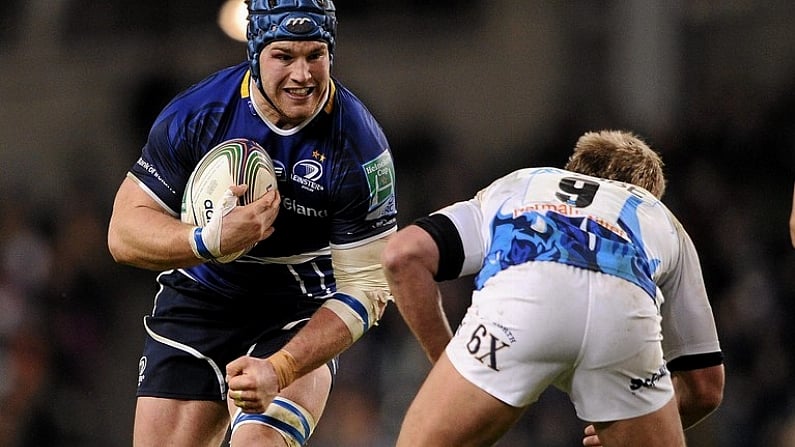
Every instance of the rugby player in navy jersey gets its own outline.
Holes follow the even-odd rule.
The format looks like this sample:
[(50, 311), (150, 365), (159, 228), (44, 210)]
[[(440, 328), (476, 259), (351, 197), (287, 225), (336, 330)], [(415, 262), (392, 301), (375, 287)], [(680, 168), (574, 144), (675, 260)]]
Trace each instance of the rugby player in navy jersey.
[[(171, 100), (154, 122), (139, 160), (133, 165), (117, 192), (108, 232), (109, 250), (117, 262), (160, 272), (152, 313), (143, 318), (146, 337), (139, 368), (134, 434), (134, 446), (219, 446), (231, 425), (232, 446), (304, 446), (325, 408), (336, 367), (336, 357), (379, 320), (389, 296), (379, 257), (388, 237), (397, 230), (394, 170), (388, 142), (378, 122), (352, 92), (331, 76), (337, 22), (334, 4), (329, 0), (251, 0), (248, 5), (248, 61), (209, 76)], [(267, 150), (276, 168), (278, 189), (245, 206), (237, 205), (222, 217), (220, 235), (180, 222), (181, 201), (186, 182), (202, 155), (221, 142), (238, 138), (252, 139)], [(226, 264), (215, 259), (253, 245), (247, 255)], [(240, 196), (246, 187), (229, 185), (234, 194)]]

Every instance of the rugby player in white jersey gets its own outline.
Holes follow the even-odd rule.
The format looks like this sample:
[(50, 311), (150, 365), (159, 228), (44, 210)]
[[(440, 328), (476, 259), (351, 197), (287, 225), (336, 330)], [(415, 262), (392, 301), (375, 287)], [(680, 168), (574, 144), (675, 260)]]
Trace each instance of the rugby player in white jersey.
[[(631, 133), (619, 131), (588, 132), (579, 139), (565, 168), (523, 168), (496, 180), (471, 199), (447, 206), (400, 230), (383, 251), (383, 262), (398, 309), (434, 365), (404, 417), (397, 447), (486, 446), (496, 442), (548, 386), (555, 386), (569, 395), (578, 417), (586, 423), (583, 445), (673, 447), (685, 445), (684, 430), (703, 419), (721, 404), (724, 380), (723, 358), (696, 251), (689, 236), (661, 200), (665, 187), (662, 160), (646, 143)], [(475, 273), (471, 305), (454, 335), (450, 329), (437, 282)]]

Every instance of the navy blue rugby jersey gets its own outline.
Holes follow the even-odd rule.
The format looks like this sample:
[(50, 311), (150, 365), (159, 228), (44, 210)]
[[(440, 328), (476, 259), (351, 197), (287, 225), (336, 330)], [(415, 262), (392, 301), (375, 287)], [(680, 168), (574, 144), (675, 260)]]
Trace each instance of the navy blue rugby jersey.
[(334, 78), (325, 107), (315, 117), (297, 128), (286, 131), (274, 131), (256, 113), (250, 97), (248, 63), (243, 63), (215, 73), (174, 98), (155, 120), (141, 156), (128, 173), (173, 216), (179, 217), (184, 188), (189, 176), (204, 154), (223, 141), (235, 138), (247, 138), (258, 142), (273, 158), (282, 203), (272, 236), (259, 243), (245, 256), (229, 264), (207, 263), (180, 271), (215, 291), (230, 296), (296, 296), (326, 297), (336, 289), (330, 259), (330, 247), (352, 247), (396, 229), (396, 205), (394, 168), (388, 142), (379, 124), (359, 99)]

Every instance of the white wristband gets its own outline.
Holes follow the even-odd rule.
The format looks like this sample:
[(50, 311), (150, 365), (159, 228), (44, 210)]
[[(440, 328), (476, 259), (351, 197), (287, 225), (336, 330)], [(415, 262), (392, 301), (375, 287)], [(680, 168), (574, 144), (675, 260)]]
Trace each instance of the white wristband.
[(206, 260), (210, 260), (214, 259), (214, 257), (205, 244), (203, 238), (203, 229), (200, 227), (194, 227), (189, 233), (188, 237), (191, 248), (194, 254), (197, 258)]
[(223, 218), (236, 207), (238, 199), (230, 189), (227, 189), (222, 197), (220, 209), (210, 219), (205, 227), (195, 227), (189, 234), (189, 242), (192, 250), (198, 258), (208, 260), (213, 260), (223, 256), (220, 249), (221, 241), (221, 235), (223, 224)]

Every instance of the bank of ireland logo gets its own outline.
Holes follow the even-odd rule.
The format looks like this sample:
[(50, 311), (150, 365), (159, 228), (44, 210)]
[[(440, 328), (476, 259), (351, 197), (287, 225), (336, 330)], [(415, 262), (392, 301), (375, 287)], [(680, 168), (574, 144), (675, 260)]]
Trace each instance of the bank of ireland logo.
[(394, 213), (396, 211), (395, 196), (395, 177), (392, 159), (388, 152), (384, 151), (381, 155), (363, 165), (363, 169), (367, 177), (371, 199), (367, 218), (372, 219), (377, 218)]

